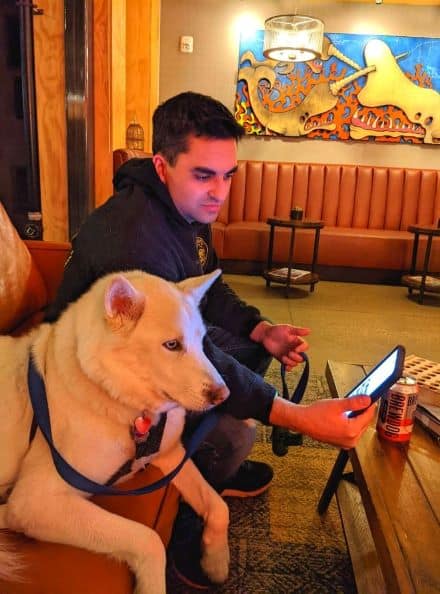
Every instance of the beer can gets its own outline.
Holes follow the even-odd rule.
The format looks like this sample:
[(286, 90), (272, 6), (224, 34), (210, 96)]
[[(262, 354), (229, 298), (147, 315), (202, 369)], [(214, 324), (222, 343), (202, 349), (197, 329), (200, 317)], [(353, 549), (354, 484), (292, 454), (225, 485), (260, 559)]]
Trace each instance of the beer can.
[(404, 376), (399, 379), (388, 391), (386, 395), (382, 397), (379, 410), (376, 429), (380, 437), (396, 443), (404, 443), (410, 440), (414, 424), (414, 417), (417, 405), (418, 393), (418, 386), (415, 378), (408, 376)]

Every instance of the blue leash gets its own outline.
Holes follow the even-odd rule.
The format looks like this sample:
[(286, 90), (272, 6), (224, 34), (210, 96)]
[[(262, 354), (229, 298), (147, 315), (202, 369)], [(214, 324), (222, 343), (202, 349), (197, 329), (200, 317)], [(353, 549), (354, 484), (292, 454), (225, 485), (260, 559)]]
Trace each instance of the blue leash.
[[(274, 454), (281, 457), (287, 454), (289, 445), (302, 445), (302, 435), (299, 433), (294, 433), (285, 428), (274, 426), (272, 430), (271, 438), (272, 444), (272, 450)], [(292, 396), (290, 396), (286, 380), (286, 367), (283, 363), (281, 366), (282, 393), (283, 398), (296, 404), (299, 404), (305, 392), (309, 377), (309, 359), (304, 351), (301, 355), (305, 364), (301, 376)]]
[[(150, 493), (167, 485), (177, 474), (188, 459), (192, 456), (208, 434), (212, 431), (218, 421), (220, 414), (215, 408), (205, 414), (202, 420), (193, 433), (186, 447), (185, 455), (175, 469), (160, 479), (146, 486), (129, 490), (123, 490), (110, 486), (98, 483), (86, 477), (77, 471), (62, 457), (53, 444), (49, 412), (44, 381), (36, 369), (32, 358), (30, 356), (28, 370), (28, 382), (30, 397), (34, 412), (33, 426), (39, 427), (50, 449), (55, 466), (59, 474), (64, 480), (75, 488), (88, 493), (102, 495), (141, 495)], [(285, 377), (286, 371), (285, 365), (281, 365), (281, 376), (283, 387), (283, 397), (295, 403), (300, 402), (307, 385), (309, 374), (309, 363), (307, 355), (302, 353), (305, 364), (301, 378), (291, 398), (290, 397)], [(283, 453), (278, 453), (274, 436), (280, 436), (289, 435), (289, 431), (285, 429), (274, 427), (272, 437), (272, 445), (274, 453), (278, 455), (284, 455), (284, 444), (284, 440), (278, 450), (283, 449)]]
[(105, 495), (143, 495), (166, 486), (177, 474), (185, 463), (194, 453), (206, 436), (216, 426), (219, 416), (218, 411), (214, 409), (205, 414), (202, 420), (189, 440), (184, 457), (174, 470), (160, 479), (144, 487), (130, 490), (123, 490), (98, 483), (84, 476), (78, 472), (62, 457), (53, 444), (49, 412), (44, 382), (34, 365), (32, 357), (30, 357), (28, 369), (28, 381), (30, 397), (37, 423), (51, 451), (55, 466), (61, 477), (68, 483), (79, 490), (94, 494)]
[(286, 367), (283, 363), (281, 366), (281, 374), (283, 393), (283, 398), (289, 400), (293, 403), (298, 404), (302, 399), (304, 395), (307, 385), (309, 377), (309, 360), (307, 354), (303, 351), (301, 355), (305, 364), (301, 376), (292, 396), (289, 395), (289, 391), (286, 380)]

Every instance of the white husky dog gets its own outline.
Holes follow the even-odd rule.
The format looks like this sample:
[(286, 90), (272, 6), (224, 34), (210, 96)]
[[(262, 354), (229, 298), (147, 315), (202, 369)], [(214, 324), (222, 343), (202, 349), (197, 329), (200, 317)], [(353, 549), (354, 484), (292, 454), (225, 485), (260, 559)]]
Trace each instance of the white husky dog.
[[(186, 410), (206, 411), (227, 398), (229, 391), (218, 373), (203, 353), (202, 345), (205, 329), (198, 307), (201, 298), (220, 274), (219, 269), (208, 275), (192, 278), (176, 284), (139, 271), (108, 275), (97, 281), (90, 290), (68, 308), (55, 324), (43, 324), (29, 335), (20, 338), (0, 337), (0, 577), (13, 580), (14, 558), (7, 548), (4, 529), (20, 532), (36, 539), (67, 544), (111, 555), (126, 562), (136, 575), (136, 594), (165, 594), (165, 550), (158, 534), (148, 527), (104, 510), (88, 500), (89, 495), (70, 486), (57, 473), (47, 444), (39, 429), (30, 444), (29, 433), (33, 416), (27, 381), (28, 360), (31, 355), (46, 387), (54, 444), (60, 453), (76, 470), (98, 483), (104, 484), (135, 454), (135, 444), (129, 430), (138, 419), (149, 418), (155, 426), (163, 412), (168, 414), (159, 451), (141, 462), (151, 462), (166, 474), (177, 466), (185, 453), (180, 440)], [(202, 567), (213, 582), (222, 582), (227, 578), (229, 562), (227, 535), (228, 508), (221, 498), (206, 482), (189, 459), (173, 481), (183, 497), (204, 520)]]

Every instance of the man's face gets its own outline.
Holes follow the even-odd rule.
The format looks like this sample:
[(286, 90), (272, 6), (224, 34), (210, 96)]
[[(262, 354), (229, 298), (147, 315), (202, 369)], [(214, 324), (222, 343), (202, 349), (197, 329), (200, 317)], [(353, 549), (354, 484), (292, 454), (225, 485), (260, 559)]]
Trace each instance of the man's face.
[(228, 195), (232, 176), (237, 168), (236, 143), (235, 139), (215, 139), (191, 136), (188, 141), (188, 151), (179, 154), (173, 167), (161, 154), (154, 155), (153, 160), (157, 172), (160, 178), (166, 185), (176, 207), (182, 216), (189, 222), (211, 223), (216, 220), (221, 207)]

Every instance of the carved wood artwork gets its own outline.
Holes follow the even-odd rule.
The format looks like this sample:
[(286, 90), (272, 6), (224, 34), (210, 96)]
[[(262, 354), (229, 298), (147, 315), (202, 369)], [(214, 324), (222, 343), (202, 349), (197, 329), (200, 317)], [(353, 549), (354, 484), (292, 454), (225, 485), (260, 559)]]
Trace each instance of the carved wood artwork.
[[(278, 62), (259, 58), (262, 53), (262, 32), (257, 32), (255, 40), (241, 41), (236, 102), (236, 118), (250, 134), (282, 135), (337, 140), (372, 140), (378, 142), (404, 142), (416, 144), (440, 144), (440, 63), (440, 39), (413, 38), (332, 34), (325, 35), (322, 58), (299, 64)], [(405, 51), (398, 53), (391, 48), (406, 47)], [(427, 60), (426, 67), (419, 62), (421, 56)], [(337, 47), (343, 43), (344, 51)], [(351, 50), (355, 57), (347, 55)]]

